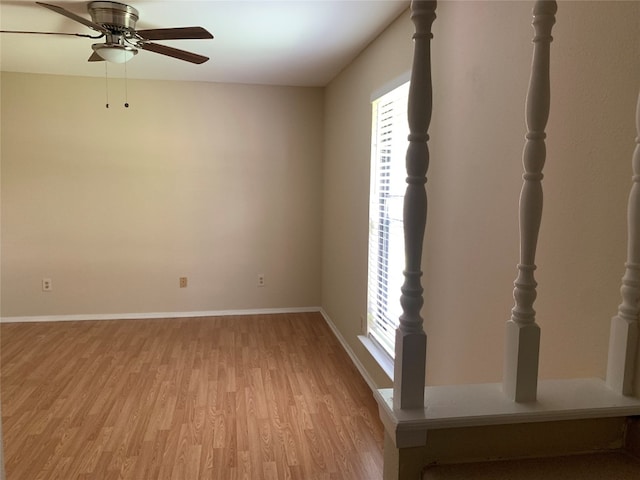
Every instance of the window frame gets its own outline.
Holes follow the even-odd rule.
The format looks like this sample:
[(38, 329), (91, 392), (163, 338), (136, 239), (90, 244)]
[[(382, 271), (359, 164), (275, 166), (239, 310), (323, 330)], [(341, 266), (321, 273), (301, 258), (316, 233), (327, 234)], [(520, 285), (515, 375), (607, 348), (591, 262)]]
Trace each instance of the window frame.
[[(395, 353), (395, 333), (401, 312), (400, 299), (404, 265), (403, 202), (406, 186), (406, 169), (404, 160), (408, 143), (407, 137), (409, 133), (407, 114), (409, 83), (409, 71), (373, 93), (371, 101), (372, 107), (371, 152), (368, 227), (367, 280), (367, 328), (366, 337), (361, 336), (361, 341), (389, 376), (393, 379), (393, 365)], [(388, 196), (381, 195), (381, 171), (388, 166)], [(387, 108), (391, 102), (392, 117), (390, 125), (384, 123), (380, 117), (381, 109)], [(386, 227), (382, 225), (384, 216), (383, 209), (388, 214), (390, 210), (393, 223), (383, 232)], [(380, 138), (383, 124), (392, 130), (385, 133), (391, 140)], [(384, 312), (379, 312), (378, 304), (381, 297), (386, 295)], [(392, 228), (394, 231), (393, 246), (390, 240)], [(387, 282), (385, 287), (380, 282)], [(394, 301), (396, 306), (390, 308)], [(379, 221), (374, 220), (377, 214)], [(384, 269), (383, 276), (379, 274)], [(387, 290), (381, 293), (381, 288)]]

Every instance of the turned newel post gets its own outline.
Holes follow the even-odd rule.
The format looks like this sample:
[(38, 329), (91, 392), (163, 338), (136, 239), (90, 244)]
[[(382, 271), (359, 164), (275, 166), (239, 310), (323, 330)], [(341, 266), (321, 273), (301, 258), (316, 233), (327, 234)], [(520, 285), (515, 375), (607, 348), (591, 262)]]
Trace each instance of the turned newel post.
[(611, 326), (606, 381), (610, 388), (623, 395), (633, 395), (636, 354), (638, 346), (640, 299), (640, 94), (636, 108), (636, 146), (632, 157), (633, 181), (628, 201), (627, 217), (628, 227), (627, 259), (621, 289), (622, 302), (619, 307), (617, 316), (613, 317)]
[(396, 331), (393, 404), (396, 409), (424, 408), (424, 398), (426, 346), (426, 335), (423, 329), (423, 320), (420, 314), (423, 303), (423, 289), (421, 285), (421, 272), (422, 251), (427, 212), (426, 175), (429, 163), (428, 130), (431, 118), (432, 104), (431, 64), (430, 57), (431, 27), (435, 17), (436, 1), (413, 0), (411, 4), (411, 19), (415, 26), (414, 43), (414, 53), (408, 102), (409, 144), (406, 157), (407, 179), (407, 187), (404, 200), (404, 214), (405, 268), (404, 273), (405, 279), (402, 287), (401, 302), (403, 312), (399, 320), (399, 326)]
[(550, 105), (550, 80), (549, 75), (551, 31), (554, 24), (557, 5), (555, 1), (536, 1), (533, 10), (534, 46), (530, 80), (526, 101), (526, 122), (528, 131), (523, 154), (523, 184), (520, 197), (519, 221), (520, 227), (520, 260), (513, 294), (515, 302), (510, 319), (507, 323), (503, 386), (506, 396), (518, 402), (536, 401), (540, 330), (535, 321), (535, 312), (533, 305), (537, 294), (536, 290), (537, 284), (534, 277), (535, 263), (535, 256), (543, 206), (542, 171), (546, 159), (545, 129), (548, 118)]

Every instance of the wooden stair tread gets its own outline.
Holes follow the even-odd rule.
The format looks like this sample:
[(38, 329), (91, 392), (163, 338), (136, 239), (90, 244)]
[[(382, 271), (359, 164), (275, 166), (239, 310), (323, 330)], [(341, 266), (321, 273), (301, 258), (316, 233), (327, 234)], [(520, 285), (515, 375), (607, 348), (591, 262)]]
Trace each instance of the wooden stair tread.
[(457, 479), (474, 480), (537, 480), (541, 479), (550, 480), (567, 480), (571, 479), (590, 480), (638, 480), (640, 476), (640, 460), (623, 452), (576, 455), (544, 458), (508, 460), (446, 465), (440, 465), (428, 467), (423, 476), (423, 480), (453, 480)]

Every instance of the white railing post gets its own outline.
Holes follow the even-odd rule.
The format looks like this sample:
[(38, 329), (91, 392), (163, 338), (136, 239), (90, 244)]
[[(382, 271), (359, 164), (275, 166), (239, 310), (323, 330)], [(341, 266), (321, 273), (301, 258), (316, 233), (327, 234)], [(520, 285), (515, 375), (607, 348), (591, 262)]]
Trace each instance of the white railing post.
[(401, 302), (403, 312), (399, 320), (399, 326), (396, 330), (393, 399), (394, 409), (412, 409), (424, 407), (425, 369), (426, 351), (426, 335), (423, 329), (423, 320), (420, 313), (423, 303), (423, 289), (421, 285), (421, 275), (422, 249), (426, 223), (427, 210), (426, 177), (429, 161), (428, 138), (428, 128), (431, 120), (432, 102), (431, 62), (430, 57), (431, 27), (435, 17), (436, 1), (413, 0), (411, 4), (411, 19), (415, 26), (414, 41), (414, 53), (408, 102), (409, 144), (406, 157), (407, 181), (403, 214), (405, 249), (405, 279), (402, 287)]
[(554, 24), (557, 5), (555, 1), (540, 0), (535, 2), (533, 10), (534, 46), (530, 80), (526, 101), (526, 122), (528, 131), (523, 154), (524, 173), (520, 201), (520, 260), (513, 294), (515, 302), (511, 318), (507, 323), (503, 390), (509, 398), (518, 402), (536, 401), (537, 387), (540, 329), (535, 320), (535, 312), (533, 305), (537, 294), (536, 290), (537, 284), (534, 278), (535, 256), (543, 206), (542, 171), (546, 159), (545, 129), (548, 118), (550, 105), (550, 80), (549, 75), (551, 31)]
[(638, 319), (640, 312), (640, 166), (640, 94), (636, 109), (636, 125), (637, 135), (635, 140), (636, 144), (632, 159), (633, 181), (629, 196), (627, 214), (628, 230), (627, 259), (621, 289), (622, 302), (619, 306), (617, 315), (611, 319), (611, 323), (606, 382), (611, 389), (623, 395), (634, 395), (634, 383), (635, 365), (639, 331)]

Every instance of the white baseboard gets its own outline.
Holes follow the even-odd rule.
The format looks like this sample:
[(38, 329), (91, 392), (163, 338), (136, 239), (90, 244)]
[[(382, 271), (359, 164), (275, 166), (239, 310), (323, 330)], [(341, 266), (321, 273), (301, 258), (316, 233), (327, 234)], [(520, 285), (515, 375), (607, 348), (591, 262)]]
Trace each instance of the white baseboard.
[(321, 307), (319, 311), (332, 331), (343, 348), (346, 352), (361, 375), (367, 384), (373, 392), (377, 391), (378, 387), (353, 351), (342, 335), (328, 315)]
[(265, 314), (296, 313), (317, 312), (321, 311), (320, 307), (295, 307), (291, 308), (278, 308), (231, 310), (205, 311), (171, 312), (129, 313), (97, 314), (50, 315), (36, 316), (24, 316), (0, 317), (0, 323), (19, 323), (42, 322), (81, 321), (98, 321), (100, 320), (143, 319), (178, 318), (220, 316), (256, 315)]

